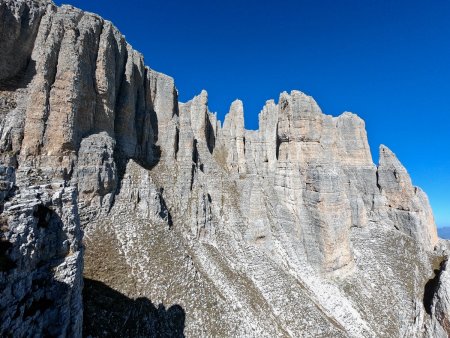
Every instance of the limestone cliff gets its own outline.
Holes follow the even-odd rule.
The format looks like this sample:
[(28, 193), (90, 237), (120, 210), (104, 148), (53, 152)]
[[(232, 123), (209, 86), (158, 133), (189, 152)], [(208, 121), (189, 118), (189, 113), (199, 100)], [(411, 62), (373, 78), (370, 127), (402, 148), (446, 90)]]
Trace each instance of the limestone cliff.
[[(438, 239), (430, 205), (424, 192), (413, 185), (405, 168), (387, 147), (380, 146), (379, 166), (373, 164), (363, 120), (348, 111), (337, 117), (325, 115), (313, 98), (299, 91), (283, 92), (277, 101), (267, 101), (259, 116), (259, 130), (245, 130), (243, 102), (235, 100), (222, 124), (208, 108), (208, 96), (205, 90), (188, 102), (179, 103), (174, 80), (145, 66), (143, 56), (133, 49), (111, 22), (69, 6), (58, 7), (45, 0), (0, 0), (0, 194), (1, 206), (0, 253), (0, 335), (24, 336), (28, 334), (66, 336), (100, 336), (275, 337), (445, 337), (449, 330), (447, 244)], [(82, 309), (83, 267), (85, 280), (83, 317)]]

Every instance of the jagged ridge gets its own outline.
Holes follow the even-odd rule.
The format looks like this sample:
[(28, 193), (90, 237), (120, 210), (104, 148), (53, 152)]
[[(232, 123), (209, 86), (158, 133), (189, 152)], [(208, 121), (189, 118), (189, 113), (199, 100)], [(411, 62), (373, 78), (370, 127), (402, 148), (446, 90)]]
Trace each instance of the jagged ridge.
[[(244, 130), (243, 103), (235, 100), (222, 125), (208, 109), (206, 91), (186, 103), (179, 103), (173, 79), (144, 66), (143, 56), (134, 50), (110, 22), (69, 6), (55, 7), (50, 1), (0, 1), (0, 17), (8, 24), (0, 27), (0, 67), (1, 159), (5, 174), (2, 196), (10, 201), (4, 204), (7, 227), (1, 232), (8, 244), (4, 253), (10, 261), (24, 243), (38, 251), (40, 247), (24, 238), (18, 210), (32, 184), (44, 192), (56, 182), (76, 195), (66, 206), (52, 202), (41, 192), (34, 194), (33, 210), (44, 204), (59, 215), (70, 214), (74, 221), (63, 220), (62, 230), (77, 258), (82, 256), (80, 226), (85, 230), (86, 257), (85, 276), (101, 281), (131, 297), (144, 296), (166, 305), (179, 304), (186, 313), (186, 334), (192, 336), (277, 336), (405, 336), (438, 335), (447, 330), (446, 318), (427, 315), (422, 300), (426, 281), (432, 276), (431, 262), (442, 256), (442, 248), (435, 250), (438, 240), (432, 213), (426, 195), (412, 184), (407, 172), (389, 149), (381, 145), (379, 166), (373, 164), (363, 120), (349, 112), (336, 117), (324, 115), (314, 99), (298, 91), (281, 94), (277, 104), (272, 99), (261, 109), (258, 131)], [(32, 327), (25, 315), (28, 304), (43, 298), (26, 301), (28, 285), (38, 278), (37, 268), (25, 262), (1, 274), (5, 285), (1, 295), (28, 276), (22, 293), (2, 298), (1, 307), (11, 309), (1, 314), (4, 319), (0, 331), (21, 335)], [(81, 336), (80, 313), (82, 259), (65, 270), (68, 301), (50, 307), (62, 324), (52, 328), (53, 332)], [(41, 333), (48, 329), (47, 308), (31, 316)], [(74, 309), (73, 325), (67, 328), (67, 309)], [(53, 268), (58, 252), (45, 259)], [(50, 274), (46, 280), (51, 286), (60, 279)], [(39, 216), (29, 220), (39, 225)]]

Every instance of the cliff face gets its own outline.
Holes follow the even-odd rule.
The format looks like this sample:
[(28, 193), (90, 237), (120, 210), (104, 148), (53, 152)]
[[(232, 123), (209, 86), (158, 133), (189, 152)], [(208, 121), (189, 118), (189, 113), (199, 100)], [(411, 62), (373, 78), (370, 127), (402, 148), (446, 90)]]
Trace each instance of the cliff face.
[[(20, 336), (29, 331), (44, 335), (81, 336), (82, 325), (82, 277), (84, 256), (85, 296), (84, 334), (127, 336), (166, 334), (193, 336), (226, 336), (443, 337), (449, 332), (447, 264), (437, 269), (446, 254), (446, 244), (438, 239), (432, 213), (426, 195), (411, 183), (410, 176), (391, 150), (381, 145), (379, 166), (373, 164), (363, 120), (350, 112), (334, 117), (324, 114), (313, 98), (301, 92), (281, 93), (278, 102), (267, 101), (259, 116), (259, 130), (245, 130), (242, 101), (233, 102), (223, 124), (209, 111), (206, 91), (186, 103), (179, 103), (173, 79), (146, 67), (142, 58), (109, 21), (69, 6), (57, 7), (48, 1), (0, 0), (0, 151), (1, 208), (0, 251), (0, 333)], [(137, 324), (127, 325), (130, 315)], [(85, 251), (81, 245), (83, 228)]]

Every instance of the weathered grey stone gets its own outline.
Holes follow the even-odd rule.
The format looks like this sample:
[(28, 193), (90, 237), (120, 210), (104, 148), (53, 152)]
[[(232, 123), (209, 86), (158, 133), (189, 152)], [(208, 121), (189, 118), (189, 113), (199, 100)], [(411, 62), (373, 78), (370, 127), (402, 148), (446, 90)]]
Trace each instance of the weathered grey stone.
[(82, 140), (78, 154), (78, 160), (73, 179), (74, 185), (78, 185), (80, 204), (79, 210), (83, 223), (88, 223), (88, 221), (99, 214), (106, 214), (110, 208), (117, 188), (118, 178), (118, 169), (115, 162), (114, 157), (115, 140), (109, 136), (105, 131), (100, 133), (91, 135)]
[(82, 322), (82, 277), (83, 255), (81, 241), (82, 236), (77, 209), (77, 191), (73, 187), (65, 188), (63, 181), (59, 184), (55, 183), (51, 185), (30, 187), (17, 190), (4, 205), (4, 209), (1, 218), (0, 241), (0, 275), (1, 297), (0, 302), (1, 316), (0, 333), (5, 336), (26, 336), (30, 334), (38, 336), (53, 335), (81, 336)]
[(229, 169), (232, 172), (236, 172), (240, 174), (246, 174), (246, 168), (244, 150), (244, 118), (243, 103), (239, 100), (235, 100), (231, 105), (229, 113), (226, 115), (221, 132), (221, 139), (223, 140), (227, 155), (226, 161)]
[(388, 216), (394, 226), (404, 232), (413, 237), (426, 248), (432, 251), (438, 240), (437, 233), (432, 212), (426, 195), (421, 189), (413, 186), (409, 175), (393, 153), (386, 147), (382, 145), (380, 148), (380, 161), (377, 172), (378, 182), (382, 196), (386, 199), (386, 205)]

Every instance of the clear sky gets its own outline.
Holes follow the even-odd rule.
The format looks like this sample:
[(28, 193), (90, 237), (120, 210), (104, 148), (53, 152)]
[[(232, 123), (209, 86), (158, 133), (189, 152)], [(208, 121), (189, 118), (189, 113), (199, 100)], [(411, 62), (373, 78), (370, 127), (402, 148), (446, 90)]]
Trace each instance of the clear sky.
[(438, 226), (450, 226), (450, 0), (339, 0), (274, 0), (270, 1), (258, 0), (159, 0), (64, 0), (56, 3), (69, 3), (77, 7), (97, 13), (114, 22), (134, 48), (144, 53), (147, 66), (174, 77), (181, 101), (186, 101), (205, 88), (209, 94), (209, 106), (222, 119), (234, 99), (239, 98), (244, 101), (245, 123), (248, 129), (258, 128), (257, 115), (267, 99), (278, 98), (280, 92), (298, 89), (314, 97), (326, 114), (338, 115), (344, 111), (352, 111), (365, 119), (374, 161), (378, 162), (378, 145), (383, 143), (393, 150), (411, 174), (414, 184), (420, 186), (428, 193)]

